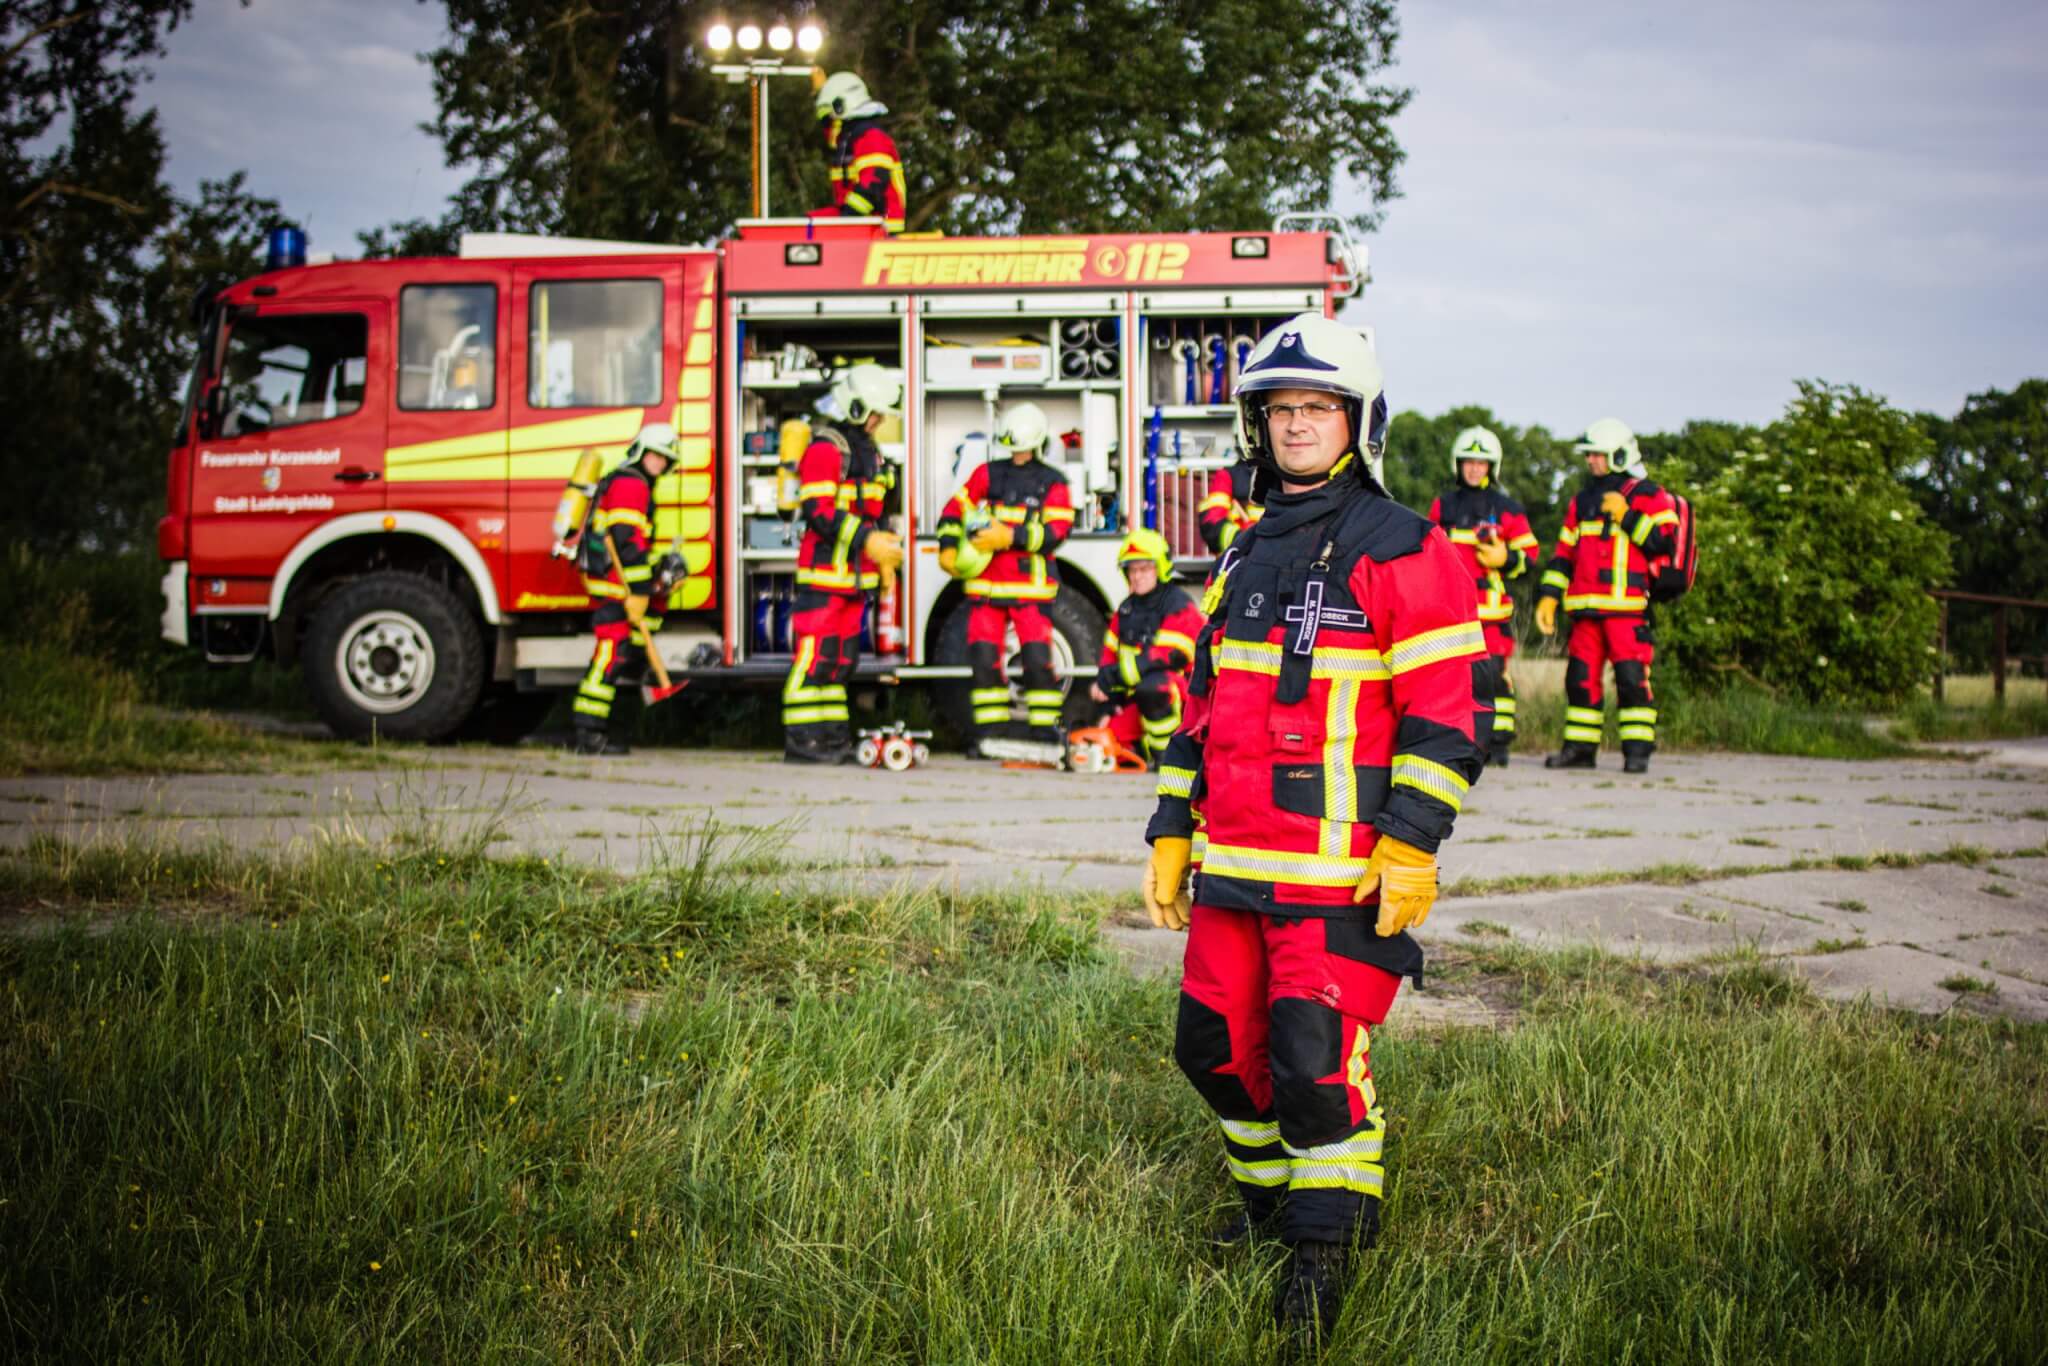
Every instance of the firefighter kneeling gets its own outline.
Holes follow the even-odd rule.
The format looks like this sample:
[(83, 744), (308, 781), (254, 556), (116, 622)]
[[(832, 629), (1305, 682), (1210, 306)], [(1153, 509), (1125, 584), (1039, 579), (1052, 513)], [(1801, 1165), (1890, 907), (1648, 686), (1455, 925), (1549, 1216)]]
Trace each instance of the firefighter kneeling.
[(1120, 548), (1117, 560), (1131, 590), (1116, 611), (1104, 643), (1098, 675), (1089, 692), (1094, 702), (1120, 704), (1107, 726), (1121, 746), (1141, 750), (1150, 768), (1158, 769), (1161, 756), (1182, 719), (1182, 702), (1195, 651), (1194, 640), (1205, 620), (1188, 594), (1171, 583), (1172, 565), (1169, 547), (1160, 533), (1142, 529), (1133, 531)]
[(1587, 457), (1589, 476), (1568, 505), (1553, 559), (1544, 573), (1536, 611), (1538, 628), (1547, 636), (1555, 632), (1559, 599), (1572, 620), (1567, 644), (1566, 717), (1562, 750), (1544, 760), (1547, 768), (1594, 768), (1603, 730), (1603, 674), (1612, 659), (1618, 700), (1618, 726), (1626, 773), (1646, 773), (1655, 748), (1657, 715), (1651, 677), (1655, 646), (1649, 596), (1651, 559), (1673, 554), (1678, 516), (1672, 495), (1647, 480), (1636, 439), (1626, 425), (1610, 417), (1593, 423), (1575, 447)]
[(676, 460), (678, 436), (670, 424), (656, 423), (644, 426), (628, 450), (625, 463), (602, 480), (595, 491), (579, 556), (585, 592), (598, 603), (593, 612), (594, 656), (573, 700), (573, 750), (582, 754), (628, 754), (628, 715), (617, 710), (618, 688), (639, 684), (647, 667), (647, 643), (660, 628), (666, 591), (682, 573), (681, 559), (672, 551), (657, 562), (653, 557), (654, 484)]
[(786, 762), (845, 765), (855, 762), (845, 685), (855, 673), (867, 597), (903, 564), (902, 540), (880, 526), (885, 496), (894, 485), (894, 471), (884, 463), (873, 434), (887, 416), (900, 413), (903, 394), (902, 372), (865, 362), (849, 368), (834, 389), (840, 419), (820, 426), (797, 464), (799, 514), (804, 530), (798, 549), (797, 592), (792, 621), (796, 652), (782, 695)]
[[(1186, 717), (1161, 767), (1143, 894), (1155, 924), (1189, 930), (1176, 1035), (1177, 1062), (1220, 1120), (1227, 1164), (1243, 1202), (1242, 1215), (1215, 1235), (1224, 1243), (1275, 1230), (1292, 1251), (1274, 1308), (1281, 1325), (1312, 1336), (1335, 1325), (1348, 1252), (1373, 1244), (1384, 1183), (1385, 1118), (1370, 1066), (1370, 1029), (1384, 1020), (1403, 976), (1420, 977), (1423, 955), (1407, 931), (1423, 922), (1437, 893), (1436, 856), (1481, 765), (1473, 740), (1472, 665), (1485, 654), (1472, 578), (1440, 530), (1385, 495), (1380, 463), (1386, 413), (1379, 363), (1364, 336), (1318, 314), (1303, 314), (1267, 334), (1245, 362), (1238, 387), (1239, 447), (1261, 466), (1262, 517), (1233, 540), (1208, 590)], [(1191, 861), (1199, 865), (1191, 904), (1181, 886)]]

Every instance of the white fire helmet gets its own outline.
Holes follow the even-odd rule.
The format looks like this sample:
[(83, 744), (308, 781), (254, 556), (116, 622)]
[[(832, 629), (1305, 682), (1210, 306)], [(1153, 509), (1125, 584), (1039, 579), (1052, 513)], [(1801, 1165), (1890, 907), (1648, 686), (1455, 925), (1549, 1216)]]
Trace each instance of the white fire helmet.
[(1050, 436), (1050, 423), (1044, 411), (1035, 403), (1021, 402), (1007, 408), (999, 421), (994, 441), (998, 448), (1013, 454), (1019, 451), (1042, 452)]
[(1592, 423), (1575, 444), (1574, 450), (1582, 454), (1600, 452), (1609, 455), (1610, 469), (1616, 472), (1629, 472), (1639, 475), (1643, 472), (1643, 460), (1636, 437), (1627, 425), (1615, 418), (1602, 418)]
[(666, 457), (672, 464), (679, 459), (679, 437), (672, 425), (660, 422), (644, 424), (627, 451), (626, 459), (628, 463), (638, 460), (642, 454), (651, 451)]
[(833, 387), (832, 396), (839, 415), (853, 424), (863, 423), (872, 413), (901, 414), (904, 394), (904, 379), (902, 370), (882, 366), (872, 362), (860, 362), (845, 370)]
[(1487, 427), (1474, 425), (1461, 430), (1451, 442), (1452, 472), (1454, 478), (1462, 478), (1462, 463), (1469, 460), (1483, 460), (1490, 464), (1490, 477), (1498, 477), (1503, 457), (1503, 449), (1499, 437)]
[(1267, 436), (1262, 393), (1284, 389), (1309, 389), (1330, 392), (1347, 400), (1352, 443), (1373, 483), (1384, 490), (1382, 469), (1387, 416), (1382, 371), (1371, 343), (1362, 333), (1315, 312), (1305, 312), (1273, 328), (1259, 341), (1241, 367), (1237, 386), (1239, 447), (1255, 464), (1272, 473), (1278, 470)]
[(879, 117), (888, 113), (887, 107), (874, 99), (861, 77), (854, 72), (842, 71), (830, 75), (817, 90), (814, 99), (814, 110), (817, 120), (837, 119), (843, 121), (854, 119)]

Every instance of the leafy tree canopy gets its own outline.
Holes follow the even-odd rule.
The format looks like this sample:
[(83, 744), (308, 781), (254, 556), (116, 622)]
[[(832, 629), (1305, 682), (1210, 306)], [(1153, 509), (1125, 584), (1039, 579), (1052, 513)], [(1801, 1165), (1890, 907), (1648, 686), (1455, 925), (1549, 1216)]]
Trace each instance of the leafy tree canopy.
[[(1362, 230), (1377, 222), (1403, 156), (1390, 127), (1410, 93), (1385, 81), (1398, 33), (1392, 0), (1117, 0), (1049, 6), (1027, 0), (908, 0), (882, 5), (823, 0), (808, 14), (826, 28), (825, 67), (858, 71), (885, 105), (906, 166), (910, 228), (953, 232), (1171, 230), (1262, 225), (1278, 210), (1325, 208), (1340, 174), (1364, 184), (1372, 206), (1352, 219)], [(700, 35), (727, 10), (707, 0), (620, 0), (604, 5), (543, 0), (446, 0), (450, 42), (430, 55), (440, 115), (432, 125), (453, 165), (474, 168), (447, 219), (402, 223), (364, 238), (369, 252), (447, 250), (460, 229), (503, 229), (676, 242), (715, 238), (748, 211), (751, 162), (746, 88), (716, 77)], [(828, 201), (824, 159), (805, 81), (772, 80), (770, 208), (795, 213)]]
[(1651, 472), (1693, 499), (1700, 545), (1699, 581), (1692, 594), (1660, 614), (1659, 631), (1669, 662), (1658, 665), (1701, 680), (1745, 677), (1801, 697), (1857, 705), (1884, 705), (1908, 697), (1931, 673), (1935, 604), (1924, 591), (1949, 573), (1949, 538), (1922, 512), (1902, 478), (1929, 461), (1933, 445), (1914, 418), (1857, 388), (1804, 380), (1785, 414), (1695, 484), (1684, 469)]
[(147, 58), (161, 54), (163, 36), (190, 14), (191, 0), (121, 0), (91, 5), (64, 0), (8, 0), (0, 5), (0, 298), (13, 325), (0, 335), (0, 429), (6, 430), (6, 504), (0, 508), (0, 536), (48, 548), (125, 546), (149, 541), (162, 500), (165, 449), (192, 346), (187, 306), (202, 279), (251, 274), (264, 228), (276, 219), (277, 205), (247, 194), (239, 178), (205, 184), (198, 202), (182, 202), (163, 181), (164, 145), (154, 114), (132, 109)]

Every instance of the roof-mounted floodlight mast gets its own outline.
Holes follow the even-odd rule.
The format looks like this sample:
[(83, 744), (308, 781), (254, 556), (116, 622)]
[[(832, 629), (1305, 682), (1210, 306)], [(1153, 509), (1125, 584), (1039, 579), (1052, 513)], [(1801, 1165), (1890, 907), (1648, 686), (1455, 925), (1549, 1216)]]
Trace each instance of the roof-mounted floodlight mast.
[(721, 59), (737, 46), (740, 62), (714, 64), (711, 71), (733, 83), (748, 82), (751, 109), (752, 217), (767, 217), (770, 211), (767, 179), (769, 160), (768, 79), (777, 76), (797, 76), (816, 81), (814, 65), (784, 61), (781, 56), (793, 47), (807, 57), (814, 57), (823, 45), (824, 32), (816, 22), (806, 22), (793, 31), (789, 24), (778, 20), (765, 31), (754, 21), (741, 21), (736, 28), (722, 19), (712, 24), (705, 34), (705, 45)]

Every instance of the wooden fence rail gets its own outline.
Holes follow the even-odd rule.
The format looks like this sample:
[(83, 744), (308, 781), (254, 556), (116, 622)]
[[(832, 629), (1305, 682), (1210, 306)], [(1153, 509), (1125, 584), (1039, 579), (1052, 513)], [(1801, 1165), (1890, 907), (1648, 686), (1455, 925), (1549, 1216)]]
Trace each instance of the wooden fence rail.
[(1935, 664), (1933, 679), (1933, 695), (1936, 701), (1942, 700), (1948, 629), (1948, 604), (1955, 601), (1994, 607), (1994, 637), (1992, 659), (1994, 697), (2000, 704), (2004, 701), (2008, 652), (2008, 611), (2014, 608), (2048, 611), (2048, 601), (1972, 593), (1956, 590), (1930, 589), (1928, 594), (1939, 603)]

